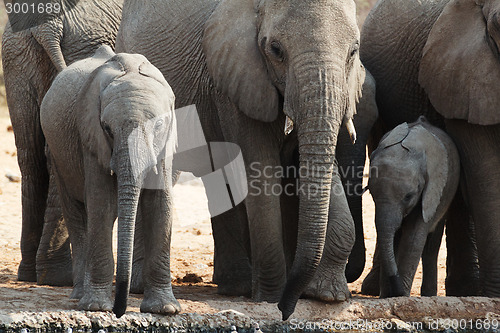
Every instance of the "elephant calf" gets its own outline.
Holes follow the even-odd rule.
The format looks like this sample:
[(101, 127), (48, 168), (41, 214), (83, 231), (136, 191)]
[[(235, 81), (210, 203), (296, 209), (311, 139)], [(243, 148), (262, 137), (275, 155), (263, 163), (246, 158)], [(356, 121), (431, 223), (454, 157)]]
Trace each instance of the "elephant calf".
[(404, 123), (396, 127), (383, 138), (378, 147), (371, 155), (370, 172), (368, 187), (376, 204), (375, 221), (377, 233), (377, 253), (372, 271), (363, 283), (365, 289), (367, 285), (379, 280), (380, 297), (409, 296), (414, 276), (421, 257), (423, 264), (423, 281), (421, 291), (422, 296), (432, 296), (437, 294), (437, 258), (443, 232), (445, 214), (455, 195), (459, 183), (460, 167), (457, 149), (451, 139), (441, 130), (433, 126), (422, 116), (415, 122), (410, 124)]
[[(41, 123), (55, 168), (64, 216), (67, 222), (74, 258), (74, 288), (72, 297), (80, 299), (79, 309), (112, 311), (119, 317), (125, 312), (130, 285), (132, 254), (136, 216), (141, 219), (143, 228), (139, 231), (148, 239), (143, 272), (144, 286), (144, 298), (140, 311), (167, 314), (177, 313), (181, 307), (172, 293), (169, 258), (172, 217), (171, 175), (172, 156), (175, 144), (174, 94), (162, 74), (141, 55), (115, 54), (108, 46), (102, 46), (93, 57), (76, 62), (59, 74), (44, 98), (41, 107)], [(118, 247), (115, 303), (112, 307), (111, 297), (114, 267), (112, 248), (112, 227), (118, 215)]]

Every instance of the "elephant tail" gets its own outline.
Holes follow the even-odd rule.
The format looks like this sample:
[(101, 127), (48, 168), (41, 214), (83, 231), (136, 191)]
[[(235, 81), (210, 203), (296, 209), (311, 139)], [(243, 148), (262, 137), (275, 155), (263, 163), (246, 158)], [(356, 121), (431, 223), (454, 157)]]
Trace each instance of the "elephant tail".
[(63, 23), (61, 18), (58, 18), (47, 23), (42, 24), (36, 27), (32, 31), (32, 35), (36, 40), (43, 48), (46, 52), (57, 71), (60, 72), (67, 67), (67, 65), (62, 52), (61, 46), (61, 42), (63, 35)]

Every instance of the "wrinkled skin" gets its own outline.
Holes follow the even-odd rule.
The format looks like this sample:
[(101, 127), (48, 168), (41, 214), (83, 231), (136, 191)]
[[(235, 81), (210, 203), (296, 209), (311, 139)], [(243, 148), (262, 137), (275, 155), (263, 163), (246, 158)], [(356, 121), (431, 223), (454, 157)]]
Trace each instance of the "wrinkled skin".
[[(172, 156), (175, 142), (174, 95), (162, 74), (141, 55), (116, 54), (107, 46), (102, 46), (95, 56), (75, 63), (60, 73), (47, 93), (41, 106), (41, 123), (56, 170), (58, 187), (61, 195), (63, 211), (69, 231), (75, 260), (75, 283), (73, 297), (80, 299), (79, 308), (83, 310), (100, 311), (113, 311), (119, 317), (125, 313), (130, 282), (135, 220), (140, 211), (143, 230), (139, 230), (148, 241), (145, 246), (144, 281), (144, 298), (140, 311), (167, 314), (179, 312), (180, 307), (172, 293), (169, 256), (172, 219), (171, 175), (172, 169)], [(118, 245), (115, 306), (111, 301), (111, 296), (114, 268), (112, 245), (113, 222), (118, 216)]]
[(50, 22), (19, 32), (13, 32), (8, 23), (3, 36), (2, 55), (7, 98), (18, 154), (18, 160), (22, 177), (22, 225), (21, 248), (22, 259), (18, 272), (18, 280), (53, 285), (72, 285), (72, 271), (70, 247), (67, 230), (61, 218), (62, 214), (53, 175), (49, 176), (50, 166), (46, 166), (45, 141), (40, 127), (39, 114), (39, 107), (45, 94), (58, 71), (75, 61), (92, 55), (100, 44), (114, 46), (121, 13), (122, 0), (101, 0), (80, 1), (73, 9), (62, 8), (65, 15), (54, 19)]
[[(390, 0), (380, 1), (366, 20), (362, 34), (362, 60), (377, 80), (377, 100), (381, 119), (389, 129), (403, 121), (412, 121), (420, 114), (425, 114), (429, 120), (445, 129), (457, 145), (463, 170), (461, 180), (462, 195), (457, 197), (450, 212), (447, 234), (448, 253), (446, 287), (448, 295), (482, 295), (498, 297), (500, 289), (500, 227), (498, 220), (500, 196), (496, 184), (498, 180), (497, 142), (499, 117), (497, 84), (500, 73), (498, 63), (499, 28), (498, 19), (499, 4), (495, 1), (457, 1), (435, 0), (402, 2)], [(459, 203), (463, 198), (465, 205)]]
[[(423, 279), (421, 292), (422, 296), (435, 296), (437, 292), (437, 258), (444, 226), (444, 217), (455, 195), (459, 183), (460, 167), (458, 153), (452, 141), (444, 132), (429, 124), (422, 116), (417, 122), (409, 124), (403, 123), (388, 133), (381, 141), (377, 149), (370, 156), (370, 176), (368, 187), (375, 203), (375, 221), (377, 232), (378, 259), (381, 266), (373, 269), (374, 275), (379, 269), (380, 279), (380, 297), (409, 296), (415, 273), (421, 257), (423, 262)], [(397, 233), (399, 238), (396, 243), (395, 238)]]
[(342, 182), (349, 206), (355, 225), (355, 242), (347, 263), (346, 270), (346, 278), (348, 283), (356, 281), (361, 275), (364, 269), (366, 257), (366, 252), (364, 240), (362, 209), (363, 179), (366, 155), (366, 148), (372, 128), (378, 117), (378, 111), (375, 98), (376, 90), (376, 85), (373, 77), (367, 70), (365, 81), (362, 87), (362, 95), (357, 105), (357, 113), (354, 118), (354, 123), (357, 134), (357, 138), (354, 146), (346, 130), (342, 129), (340, 132), (337, 147), (337, 159), (341, 173), (340, 174)]
[[(367, 70), (365, 81), (362, 88), (362, 96), (356, 107), (357, 113), (354, 117), (354, 124), (358, 135), (354, 146), (346, 129), (342, 128), (339, 133), (336, 156), (338, 163), (338, 170), (347, 200), (355, 225), (355, 242), (345, 269), (345, 275), (348, 283), (355, 281), (361, 274), (364, 268), (365, 260), (365, 249), (362, 219), (362, 208), (363, 178), (366, 154), (366, 146), (371, 128), (378, 117), (378, 113), (375, 99), (375, 81)], [(332, 279), (331, 272), (339, 271), (334, 265), (345, 265), (336, 259), (345, 255), (341, 251), (348, 251), (348, 245), (350, 241), (346, 242), (347, 237), (342, 232), (336, 237), (334, 230), (342, 228), (342, 224), (336, 225), (338, 217), (334, 218), (335, 211), (346, 211), (342, 198), (331, 199), (330, 206), (329, 223), (327, 233), (327, 240), (321, 263), (314, 278), (305, 292), (305, 296), (319, 298), (325, 301), (333, 301), (333, 295), (339, 295), (344, 294), (347, 299), (351, 295), (347, 289), (331, 293), (332, 288), (336, 285), (344, 285), (334, 283), (335, 279), (344, 279), (338, 276)], [(298, 196), (285, 193), (281, 198), (281, 205), (286, 259), (288, 269), (292, 264), (296, 247), (298, 220)], [(282, 153), (284, 167), (294, 166), (298, 168), (298, 160), (297, 139), (293, 132), (286, 140)], [(291, 186), (289, 193), (296, 193), (296, 189), (297, 179), (289, 175), (283, 181), (283, 187)], [(295, 149), (291, 154), (288, 149)], [(315, 289), (321, 286), (319, 290)]]
[[(143, 54), (161, 70), (171, 85), (177, 98), (177, 108), (195, 103), (208, 141), (226, 141), (239, 144), (246, 164), (248, 178), (255, 181), (245, 202), (250, 237), (252, 290), (254, 300), (277, 302), (281, 297), (280, 308), (285, 319), (292, 313), (297, 300), (312, 278), (321, 258), (326, 234), (331, 185), (339, 181), (338, 175), (333, 174), (337, 136), (341, 125), (352, 117), (364, 74), (360, 66), (357, 54), (358, 29), (356, 25), (354, 2), (349, 0), (335, 1), (281, 1), (277, 0), (249, 1), (150, 1), (145, 5), (132, 0), (125, 2), (122, 23), (117, 40), (117, 50)], [(295, 260), (287, 280), (283, 244), (279, 196), (264, 196), (264, 186), (280, 185), (280, 177), (265, 177), (262, 171), (264, 167), (280, 167), (280, 152), (284, 137), (285, 113), (293, 120), (298, 137), (300, 166), (304, 168), (306, 175), (299, 182), (306, 188), (317, 187), (320, 191), (304, 193), (300, 197), (298, 245)], [(226, 231), (239, 213), (237, 209), (213, 220), (213, 224), (225, 225)], [(352, 230), (351, 216), (345, 229)], [(244, 245), (234, 251), (244, 251)], [(347, 261), (347, 254), (340, 261)], [(318, 172), (311, 172), (314, 167)]]

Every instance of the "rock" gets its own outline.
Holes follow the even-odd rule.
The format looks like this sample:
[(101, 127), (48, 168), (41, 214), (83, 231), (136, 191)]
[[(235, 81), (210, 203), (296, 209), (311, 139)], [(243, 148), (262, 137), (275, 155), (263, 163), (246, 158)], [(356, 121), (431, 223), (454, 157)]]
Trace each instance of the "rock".
[(5, 176), (8, 180), (9, 179), (10, 182), (18, 183), (21, 182), (21, 177), (15, 174), (8, 172), (5, 174)]
[(202, 283), (203, 281), (202, 277), (201, 277), (194, 273), (188, 273), (182, 278), (178, 278), (176, 279), (176, 283)]

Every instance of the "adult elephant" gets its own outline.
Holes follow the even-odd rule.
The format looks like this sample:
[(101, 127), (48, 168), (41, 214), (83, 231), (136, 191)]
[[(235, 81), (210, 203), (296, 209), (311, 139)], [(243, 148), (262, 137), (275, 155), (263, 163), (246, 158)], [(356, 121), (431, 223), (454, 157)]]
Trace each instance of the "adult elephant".
[[(60, 15), (53, 14), (36, 21), (39, 17), (24, 16), (34, 22), (17, 20), (24, 17), (10, 17), (12, 25), (8, 23), (3, 36), (2, 47), (2, 57), (8, 106), (14, 132), (19, 164), (22, 176), (22, 227), (21, 246), (22, 260), (19, 266), (18, 279), (52, 285), (72, 285), (71, 256), (67, 230), (62, 221), (59, 201), (53, 177), (49, 177), (49, 173), (45, 152), (45, 140), (40, 126), (39, 109), (43, 98), (57, 73), (73, 62), (93, 55), (98, 47), (103, 44), (114, 46), (121, 16), (122, 0), (107, 0), (103, 1), (91, 0), (72, 2), (57, 1), (61, 6)], [(49, 178), (51, 186), (48, 196)]]
[[(359, 63), (359, 35), (355, 15), (355, 5), (352, 0), (330, 1), (237, 0), (185, 1), (176, 0), (140, 2), (131, 0), (124, 2), (123, 20), (117, 39), (117, 51), (143, 54), (160, 69), (174, 90), (178, 107), (195, 103), (208, 141), (228, 141), (240, 145), (247, 168), (250, 192), (245, 201), (251, 243), (252, 293), (254, 300), (277, 301), (282, 296), (279, 306), (285, 319), (292, 313), (296, 302), (311, 279), (320, 261), (324, 247), (330, 200), (346, 201), (344, 191), (330, 192), (331, 186), (340, 180), (334, 162), (337, 137), (341, 125), (352, 118), (364, 73)], [(283, 247), (279, 196), (266, 194), (266, 188), (280, 187), (281, 179), (274, 174), (270, 176), (263, 168), (280, 168), (280, 151), (284, 137), (285, 115), (293, 121), (299, 144), (300, 164), (302, 170), (300, 199), (298, 244), (295, 260), (287, 281)], [(337, 246), (340, 259), (336, 269), (343, 270), (354, 240), (352, 218), (345, 204), (343, 210), (333, 227), (346, 234), (345, 241)], [(332, 291), (333, 299), (345, 299), (348, 292), (344, 274), (331, 274), (342, 279), (331, 284), (339, 287)], [(224, 217), (224, 221), (213, 219), (213, 224), (224, 223), (230, 228), (232, 220), (237, 220), (242, 208), (238, 207)], [(235, 245), (233, 255), (241, 250)], [(219, 236), (214, 232), (215, 243)]]
[[(447, 225), (448, 258), (447, 295), (481, 294), (498, 298), (500, 294), (500, 226), (498, 222), (500, 193), (499, 187), (500, 179), (497, 170), (500, 165), (500, 156), (497, 145), (500, 134), (499, 91), (495, 82), (500, 74), (498, 47), (500, 43), (499, 15), (500, 5), (495, 1), (451, 0), (402, 1), (382, 0), (374, 7), (365, 24), (362, 35), (363, 48), (361, 57), (377, 81), (377, 101), (381, 117), (389, 128), (404, 120), (414, 120), (420, 114), (425, 114), (436, 123), (443, 126), (456, 143), (462, 166), (461, 188), (466, 203), (467, 211), (457, 203), (452, 204), (453, 211)], [(475, 232), (470, 231), (467, 224), (470, 212)], [(479, 264), (479, 291), (476, 284), (476, 270)], [(477, 257), (476, 261), (474, 247), (477, 243)], [(475, 242), (469, 236), (475, 233)]]

